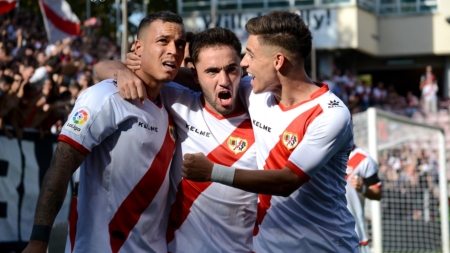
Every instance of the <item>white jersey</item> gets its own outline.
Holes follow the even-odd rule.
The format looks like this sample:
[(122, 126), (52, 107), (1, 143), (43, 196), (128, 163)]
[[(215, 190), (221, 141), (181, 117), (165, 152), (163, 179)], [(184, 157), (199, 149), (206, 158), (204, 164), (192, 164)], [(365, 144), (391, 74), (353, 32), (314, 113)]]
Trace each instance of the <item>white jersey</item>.
[(257, 253), (270, 252), (358, 252), (358, 240), (354, 228), (355, 224), (353, 216), (348, 210), (345, 195), (345, 174), (348, 157), (353, 145), (352, 121), (348, 110), (341, 100), (328, 90), (328, 86), (324, 85), (312, 95), (310, 100), (287, 108), (279, 104), (272, 93), (255, 94), (251, 91), (250, 78), (244, 78), (241, 83), (248, 106), (254, 129), (257, 147), (257, 161), (259, 169), (281, 169), (288, 167), (305, 181), (304, 185), (287, 197), (264, 195), (259, 195), (258, 212), (257, 221), (259, 225), (259, 232), (254, 238), (253, 251)]
[(165, 236), (167, 220), (163, 219), (169, 188), (169, 169), (175, 147), (175, 130), (165, 108), (148, 101), (143, 105), (138, 101), (127, 102), (120, 97), (115, 81), (110, 79), (93, 86), (83, 92), (77, 100), (74, 108), (58, 139), (68, 143), (87, 156), (80, 168), (80, 181), (79, 185), (76, 228), (70, 226), (65, 252), (168, 252)]
[[(187, 180), (181, 180), (179, 160), (174, 158), (172, 173), (174, 173), (172, 178), (177, 190), (175, 202), (172, 204), (167, 233), (168, 248), (169, 252), (193, 253), (230, 252), (251, 252), (252, 236), (256, 218), (256, 211), (257, 195), (218, 183), (205, 182), (199, 183)], [(201, 93), (191, 91), (186, 88), (174, 83), (167, 83), (161, 91), (166, 107), (172, 116), (177, 127), (178, 138), (181, 142), (182, 154), (202, 152), (211, 162), (246, 169), (256, 169), (256, 148), (254, 144), (254, 135), (248, 114), (245, 112), (225, 117), (216, 114), (205, 107), (204, 99)]]
[(376, 162), (363, 150), (361, 148), (355, 147), (350, 154), (347, 166), (347, 170), (346, 181), (347, 179), (346, 195), (348, 203), (348, 208), (355, 218), (356, 224), (355, 229), (358, 235), (360, 246), (368, 245), (368, 239), (365, 230), (364, 219), (365, 221), (364, 212), (364, 196), (358, 193), (357, 190), (350, 185), (351, 177), (358, 176), (363, 179), (364, 183), (367, 187), (374, 185), (381, 187), (381, 182), (378, 176), (378, 166)]

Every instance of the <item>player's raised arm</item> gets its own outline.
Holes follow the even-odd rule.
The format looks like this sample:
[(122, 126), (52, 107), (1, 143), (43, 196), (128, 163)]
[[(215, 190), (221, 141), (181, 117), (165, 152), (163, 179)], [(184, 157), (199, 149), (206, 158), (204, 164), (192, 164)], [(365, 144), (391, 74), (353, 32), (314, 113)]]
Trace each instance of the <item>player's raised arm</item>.
[(73, 173), (81, 164), (85, 160), (85, 155), (67, 143), (59, 141), (49, 168), (43, 180), (36, 210), (32, 232), (28, 246), (23, 252), (26, 253), (31, 252), (35, 253), (46, 252), (51, 230), (55, 219), (65, 199), (69, 181)]

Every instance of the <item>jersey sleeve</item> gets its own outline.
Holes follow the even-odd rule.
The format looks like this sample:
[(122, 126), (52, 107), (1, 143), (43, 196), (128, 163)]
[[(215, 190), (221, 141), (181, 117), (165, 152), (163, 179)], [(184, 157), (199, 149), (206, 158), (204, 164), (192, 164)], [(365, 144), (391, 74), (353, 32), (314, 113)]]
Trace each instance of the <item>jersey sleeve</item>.
[(286, 165), (290, 169), (306, 181), (313, 177), (332, 157), (342, 150), (349, 151), (346, 153), (342, 153), (343, 164), (346, 164), (347, 160), (343, 161), (345, 155), (347, 158), (353, 144), (353, 135), (352, 124), (349, 113), (346, 109), (342, 108), (338, 110), (330, 110), (326, 111), (315, 119), (308, 128), (302, 140), (301, 141), (291, 154)]
[(174, 103), (181, 103), (185, 104), (190, 103), (195, 100), (195, 98), (199, 96), (200, 93), (195, 91), (190, 90), (190, 89), (179, 84), (174, 82), (165, 83), (160, 93), (162, 98), (163, 103), (167, 109), (172, 110), (173, 110), (172, 107)]
[(249, 100), (251, 94), (253, 89), (252, 85), (250, 83), (252, 79), (252, 77), (250, 76), (246, 76), (241, 79), (241, 81), (239, 91), (239, 96), (244, 106), (247, 107), (250, 105)]
[(371, 186), (377, 184), (381, 185), (381, 181), (378, 176), (378, 165), (375, 160), (374, 160), (369, 156), (367, 156), (367, 157), (360, 166), (362, 166), (363, 170), (361, 170), (362, 175), (358, 175), (363, 178), (365, 186)]
[(118, 127), (118, 119), (121, 118), (117, 103), (114, 98), (113, 93), (104, 91), (110, 90), (108, 85), (114, 85), (111, 83), (100, 83), (85, 91), (78, 99), (67, 121), (64, 125), (58, 140), (66, 142), (74, 147), (87, 156), (91, 152), (94, 147), (100, 144), (103, 140), (114, 132)]

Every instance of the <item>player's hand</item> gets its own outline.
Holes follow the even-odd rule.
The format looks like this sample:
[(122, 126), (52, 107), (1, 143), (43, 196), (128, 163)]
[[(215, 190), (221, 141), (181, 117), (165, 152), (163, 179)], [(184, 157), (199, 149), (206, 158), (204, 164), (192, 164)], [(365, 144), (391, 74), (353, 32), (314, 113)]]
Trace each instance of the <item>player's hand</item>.
[(126, 54), (126, 58), (124, 64), (130, 69), (135, 71), (141, 68), (141, 56), (136, 54), (134, 51), (134, 43), (131, 49), (132, 52), (130, 52)]
[(27, 246), (22, 252), (23, 253), (45, 253), (47, 252), (47, 248), (48, 244), (43, 242), (31, 240)]
[(199, 182), (203, 182), (210, 181), (211, 177), (212, 167), (213, 169), (213, 163), (208, 160), (203, 153), (196, 153), (194, 154), (185, 154), (181, 169), (182, 169), (182, 176), (186, 179)]
[(120, 94), (122, 98), (127, 99), (140, 99), (143, 104), (147, 96), (145, 86), (141, 79), (136, 75), (129, 69), (124, 69), (118, 70), (117, 75), (117, 83)]
[(362, 178), (356, 175), (355, 175), (353, 176), (352, 176), (350, 181), (350, 185), (354, 188), (359, 192), (361, 192), (362, 188), (364, 183)]

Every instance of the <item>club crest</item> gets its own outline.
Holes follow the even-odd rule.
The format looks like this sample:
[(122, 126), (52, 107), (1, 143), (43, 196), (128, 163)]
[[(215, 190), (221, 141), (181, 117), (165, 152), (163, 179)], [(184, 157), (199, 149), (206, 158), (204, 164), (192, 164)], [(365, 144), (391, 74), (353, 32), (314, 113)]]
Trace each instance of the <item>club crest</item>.
[(297, 146), (299, 141), (298, 136), (298, 134), (291, 132), (287, 132), (286, 130), (283, 134), (282, 139), (284, 146), (289, 150), (293, 149)]
[(171, 138), (175, 143), (176, 139), (176, 130), (174, 126), (170, 125), (169, 126), (169, 133)]
[(246, 150), (248, 147), (248, 142), (246, 139), (242, 139), (237, 137), (230, 136), (227, 141), (228, 147), (232, 152), (236, 154), (246, 151)]

